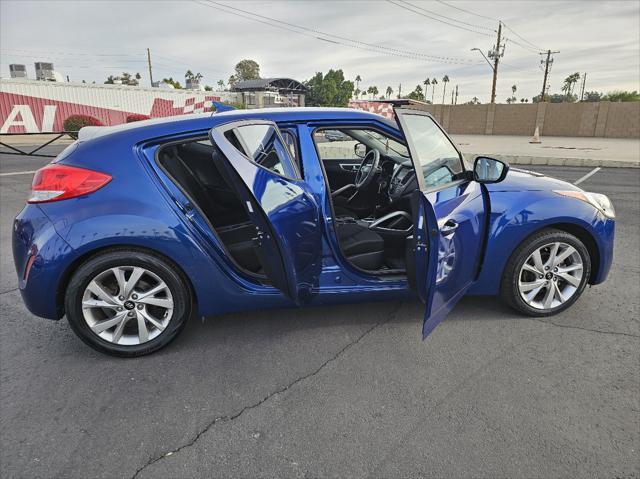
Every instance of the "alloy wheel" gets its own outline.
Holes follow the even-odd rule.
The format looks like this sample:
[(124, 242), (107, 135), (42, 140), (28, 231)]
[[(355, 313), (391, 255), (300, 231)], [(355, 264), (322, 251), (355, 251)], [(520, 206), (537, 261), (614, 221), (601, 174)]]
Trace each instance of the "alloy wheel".
[(530, 254), (522, 266), (518, 276), (518, 285), (519, 293), (524, 301), (531, 307), (541, 310), (549, 310), (560, 306), (569, 300), (578, 290), (582, 282), (584, 269), (582, 257), (574, 247), (564, 242), (553, 242), (538, 248)]
[(120, 345), (138, 345), (150, 341), (161, 334), (167, 327), (173, 315), (174, 303), (170, 289), (158, 275), (147, 269), (135, 266), (117, 266), (104, 271), (95, 276), (86, 287), (82, 299), (82, 311), (84, 319), (92, 332), (108, 342)]

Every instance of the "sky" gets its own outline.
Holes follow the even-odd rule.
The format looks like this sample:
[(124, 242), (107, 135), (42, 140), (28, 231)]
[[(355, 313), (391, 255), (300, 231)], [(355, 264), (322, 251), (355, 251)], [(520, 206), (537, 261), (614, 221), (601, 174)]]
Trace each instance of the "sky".
[(0, 0), (0, 76), (9, 77), (9, 63), (26, 63), (29, 77), (35, 78), (34, 61), (53, 61), (56, 70), (72, 81), (103, 82), (106, 77), (126, 71), (141, 73), (143, 86), (149, 83), (145, 49), (151, 48), (154, 79), (172, 76), (183, 83), (186, 69), (204, 74), (203, 82), (215, 86), (220, 79), (228, 79), (238, 61), (247, 57), (260, 63), (262, 77), (290, 77), (304, 82), (318, 72), (341, 68), (349, 80), (361, 75), (360, 89), (375, 85), (382, 94), (391, 85), (395, 97), (400, 83), (405, 94), (427, 78), (438, 78), (434, 101), (442, 102), (442, 76), (448, 75), (446, 104), (451, 101), (450, 90), (458, 86), (460, 104), (476, 96), (482, 103), (490, 100), (492, 70), (475, 47), (486, 53), (495, 43), (498, 20), (504, 22), (505, 49), (498, 75), (497, 102), (503, 102), (512, 95), (511, 85), (517, 86), (516, 98), (531, 98), (541, 92), (543, 76), (538, 50), (557, 50), (549, 79), (551, 93), (559, 92), (565, 77), (574, 72), (587, 73), (585, 91), (640, 90), (640, 0), (616, 1), (563, 1), (543, 0), (529, 1), (351, 0), (221, 0), (216, 4), (209, 0)]

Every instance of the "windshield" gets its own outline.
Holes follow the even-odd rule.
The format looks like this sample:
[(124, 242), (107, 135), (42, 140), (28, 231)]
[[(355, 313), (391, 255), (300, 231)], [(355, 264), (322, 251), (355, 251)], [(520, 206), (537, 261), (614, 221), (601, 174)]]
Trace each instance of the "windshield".
[(379, 150), (382, 155), (396, 157), (409, 158), (409, 153), (406, 146), (392, 139), (373, 130), (349, 130), (346, 132), (368, 146)]
[(402, 113), (402, 125), (406, 137), (410, 140), (412, 157), (415, 164), (420, 165), (426, 187), (433, 187), (453, 180), (455, 175), (463, 171), (460, 155), (446, 135), (428, 115), (406, 113)]

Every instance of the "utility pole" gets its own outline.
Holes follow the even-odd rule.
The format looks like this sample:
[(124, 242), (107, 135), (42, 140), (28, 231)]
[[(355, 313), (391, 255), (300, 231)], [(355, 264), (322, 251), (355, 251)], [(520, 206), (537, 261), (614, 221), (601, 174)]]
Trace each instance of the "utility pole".
[(587, 74), (586, 71), (583, 76), (583, 80), (582, 84), (580, 101), (582, 101), (584, 100), (585, 86)]
[(495, 103), (496, 92), (497, 78), (499, 60), (504, 54), (504, 44), (501, 44), (501, 40), (502, 22), (499, 22), (496, 45), (494, 50), (490, 51), (488, 56), (494, 60), (493, 69), (493, 76), (491, 98), (491, 104)]
[(150, 86), (153, 87), (153, 79), (152, 72), (151, 59), (150, 50), (151, 49), (147, 48), (147, 53), (148, 65), (150, 80)]
[(545, 96), (547, 88), (547, 80), (550, 66), (553, 64), (553, 58), (551, 58), (551, 54), (561, 53), (558, 51), (554, 51), (548, 50), (546, 53), (546, 60), (541, 60), (541, 63), (545, 63), (545, 68), (544, 75), (542, 91), (541, 96), (539, 101), (542, 102), (545, 100)]
[(456, 85), (455, 92), (455, 103), (453, 104), (457, 105), (458, 93), (458, 85)]
[(401, 97), (401, 90), (402, 86), (400, 82), (398, 89), (398, 99), (402, 98)]

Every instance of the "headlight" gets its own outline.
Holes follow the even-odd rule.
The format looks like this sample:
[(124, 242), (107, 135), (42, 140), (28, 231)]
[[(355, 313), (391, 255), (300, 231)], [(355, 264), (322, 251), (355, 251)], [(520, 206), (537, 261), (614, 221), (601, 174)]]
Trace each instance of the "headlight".
[(556, 193), (563, 196), (575, 198), (581, 200), (590, 204), (602, 213), (606, 217), (611, 219), (615, 218), (615, 210), (609, 198), (603, 194), (580, 191), (575, 191), (572, 190), (568, 191), (553, 191)]

